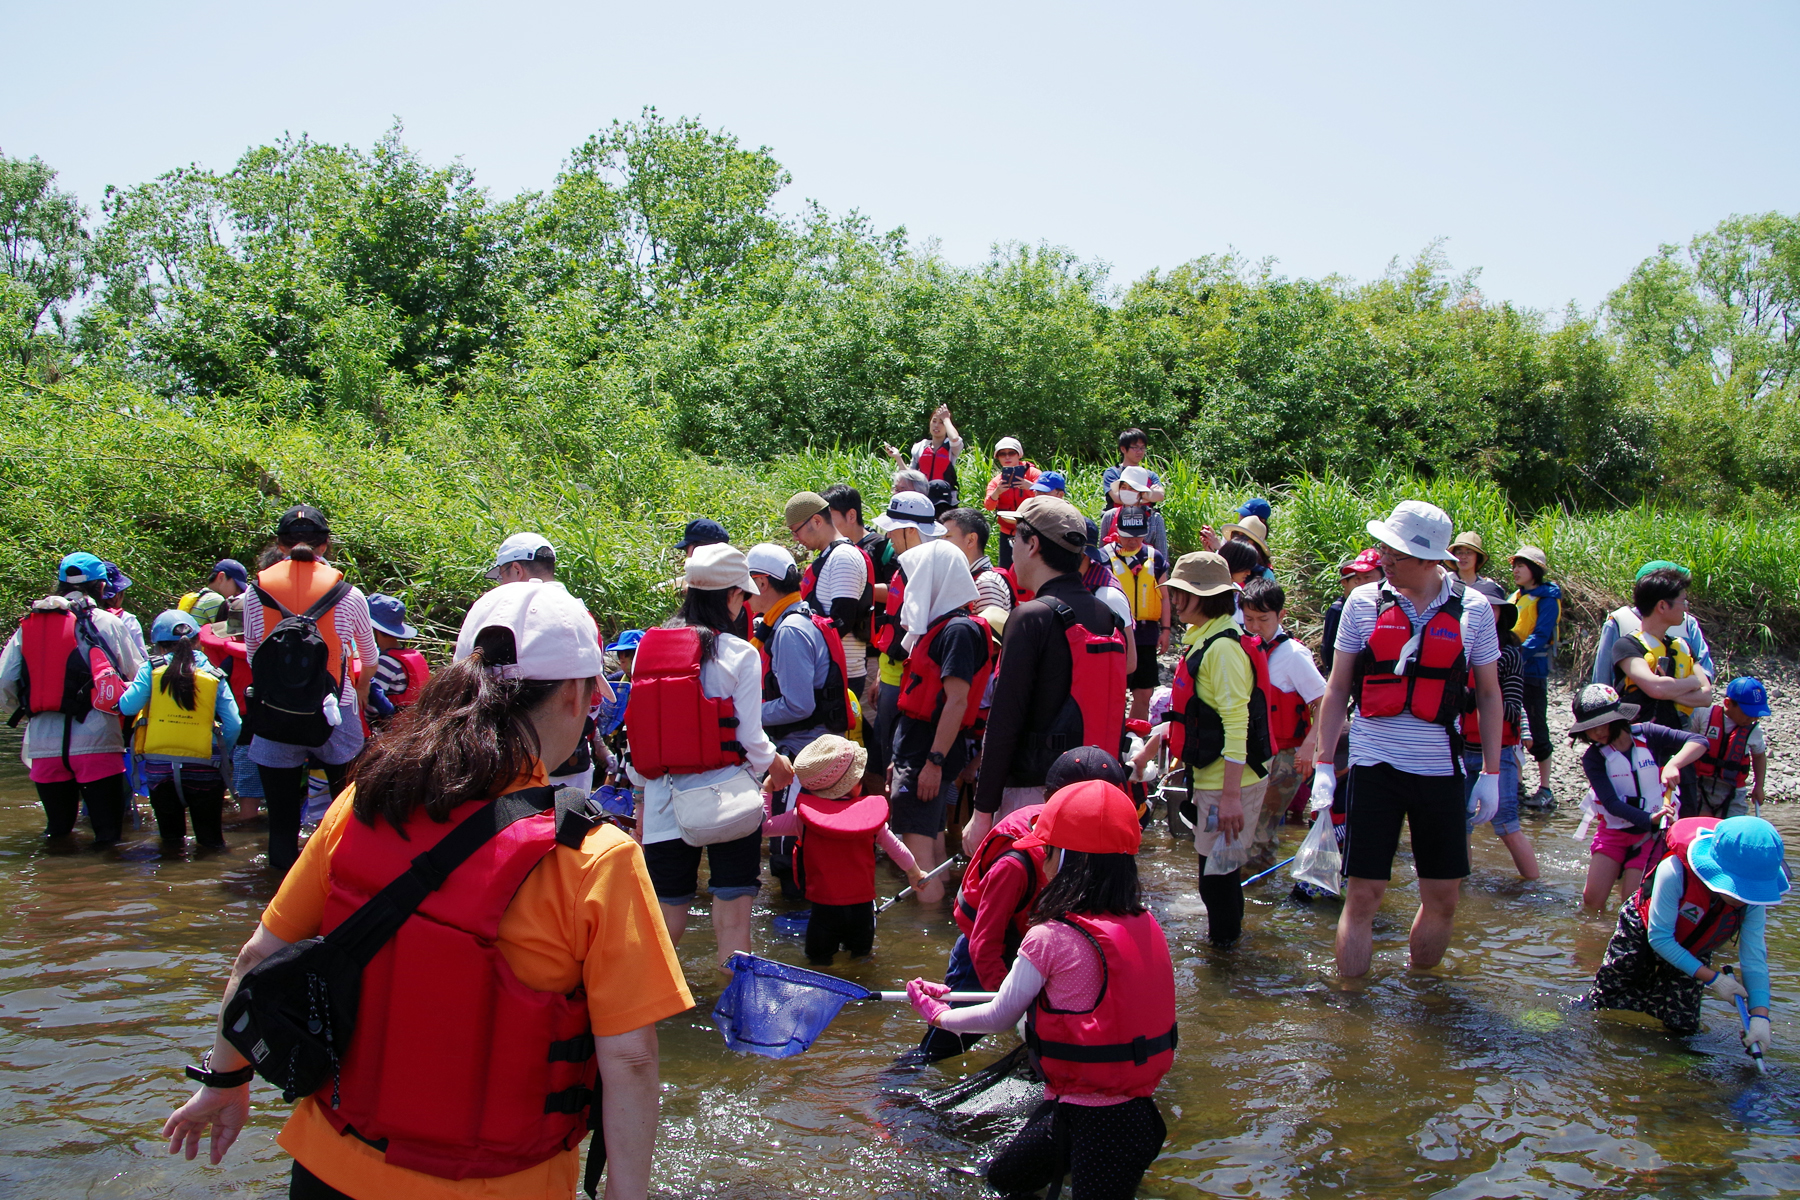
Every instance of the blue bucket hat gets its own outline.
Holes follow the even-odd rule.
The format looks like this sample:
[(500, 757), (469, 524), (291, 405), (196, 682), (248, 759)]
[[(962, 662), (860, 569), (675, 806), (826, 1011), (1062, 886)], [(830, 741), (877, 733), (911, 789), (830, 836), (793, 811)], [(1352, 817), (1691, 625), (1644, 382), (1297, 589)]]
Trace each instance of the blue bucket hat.
[(132, 580), (122, 572), (118, 566), (110, 562), (102, 562), (106, 573), (107, 582), (102, 592), (101, 600), (110, 600), (115, 598), (132, 585)]
[(406, 623), (406, 605), (399, 598), (377, 592), (367, 598), (371, 621), (374, 628), (393, 637), (403, 640), (417, 638), (417, 630)]
[(605, 651), (609, 653), (617, 653), (622, 652), (635, 653), (644, 635), (644, 631), (636, 629), (628, 629), (621, 632), (617, 640), (605, 646)]
[(1791, 885), (1785, 864), (1783, 839), (1773, 825), (1759, 817), (1746, 815), (1723, 820), (1710, 831), (1703, 831), (1689, 851), (1688, 862), (1710, 890), (1747, 904), (1766, 905), (1778, 904)]
[(1726, 697), (1737, 704), (1747, 716), (1755, 718), (1768, 717), (1772, 711), (1768, 701), (1766, 690), (1758, 679), (1746, 676), (1733, 679), (1726, 690)]
[(1254, 497), (1238, 507), (1237, 512), (1240, 518), (1255, 516), (1267, 523), (1271, 517), (1272, 509), (1269, 501), (1260, 497)]
[(73, 552), (64, 557), (59, 564), (58, 578), (61, 583), (79, 583), (104, 582), (108, 577), (105, 565), (97, 556), (84, 552)]
[(192, 614), (176, 609), (162, 611), (153, 621), (150, 639), (152, 643), (176, 642), (182, 637), (197, 638), (199, 633), (198, 625)]

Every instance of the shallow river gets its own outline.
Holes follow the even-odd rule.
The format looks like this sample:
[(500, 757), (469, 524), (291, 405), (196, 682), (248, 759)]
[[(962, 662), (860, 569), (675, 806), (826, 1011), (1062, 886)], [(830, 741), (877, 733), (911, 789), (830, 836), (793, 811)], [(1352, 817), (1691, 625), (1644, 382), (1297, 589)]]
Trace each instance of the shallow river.
[[(1191, 877), (1194, 858), (1154, 826), (1143, 851), (1147, 892), (1175, 951), (1183, 1039), (1174, 1070), (1158, 1094), (1171, 1134), (1142, 1189), (1145, 1196), (1335, 1197), (1366, 1194), (1427, 1197), (1800, 1195), (1800, 1054), (1794, 1050), (1800, 904), (1778, 907), (1771, 927), (1779, 1044), (1766, 1078), (1758, 1079), (1735, 1038), (1736, 1015), (1709, 1000), (1706, 1032), (1684, 1042), (1627, 1019), (1564, 1011), (1597, 965), (1612, 923), (1575, 915), (1586, 850), (1569, 838), (1576, 821), (1568, 809), (1530, 825), (1546, 878), (1521, 885), (1500, 845), (1483, 831), (1447, 965), (1418, 975), (1405, 969), (1405, 938), (1416, 890), (1397, 886), (1377, 925), (1377, 965), (1366, 986), (1343, 990), (1330, 977), (1334, 904), (1298, 907), (1273, 880), (1254, 888), (1242, 946), (1224, 954), (1209, 949)], [(281, 1195), (288, 1161), (272, 1140), (286, 1112), (275, 1092), (258, 1083), (252, 1124), (219, 1170), (167, 1158), (155, 1131), (187, 1088), (179, 1070), (205, 1043), (229, 961), (272, 891), (260, 865), (261, 823), (227, 829), (230, 853), (187, 861), (163, 860), (143, 828), (118, 852), (47, 855), (41, 847), (42, 817), (10, 736), (0, 738), (0, 1197)], [(728, 1052), (704, 1015), (718, 992), (707, 921), (696, 920), (681, 954), (700, 1007), (662, 1026), (663, 1120), (655, 1167), (659, 1196), (991, 1196), (970, 1172), (995, 1126), (933, 1119), (905, 1092), (983, 1066), (1011, 1041), (994, 1038), (948, 1070), (897, 1082), (883, 1068), (922, 1028), (904, 1005), (850, 1005), (807, 1054), (778, 1063)], [(836, 970), (867, 985), (891, 987), (916, 974), (939, 977), (953, 929), (946, 911), (907, 904), (883, 917), (874, 959)], [(759, 950), (802, 964), (798, 942), (769, 936), (767, 907), (758, 916)], [(1791, 844), (1800, 837), (1800, 808), (1770, 808)]]

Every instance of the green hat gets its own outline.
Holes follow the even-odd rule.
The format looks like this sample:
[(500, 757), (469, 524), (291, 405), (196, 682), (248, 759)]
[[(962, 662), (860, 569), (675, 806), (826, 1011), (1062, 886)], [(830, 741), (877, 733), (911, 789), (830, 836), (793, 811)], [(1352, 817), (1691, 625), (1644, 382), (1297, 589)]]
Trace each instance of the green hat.
[(1635, 581), (1641, 581), (1645, 576), (1654, 571), (1664, 569), (1676, 570), (1684, 576), (1691, 575), (1689, 569), (1677, 563), (1666, 560), (1654, 560), (1645, 563), (1637, 571)]

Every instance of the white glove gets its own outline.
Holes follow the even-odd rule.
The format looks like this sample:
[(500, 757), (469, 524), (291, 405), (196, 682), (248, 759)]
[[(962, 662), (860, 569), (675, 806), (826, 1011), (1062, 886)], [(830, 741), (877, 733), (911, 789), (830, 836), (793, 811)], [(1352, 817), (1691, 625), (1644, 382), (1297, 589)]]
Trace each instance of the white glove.
[(1728, 1004), (1735, 1005), (1736, 998), (1741, 997), (1748, 999), (1748, 992), (1733, 974), (1720, 971), (1706, 984), (1718, 998)]
[(1748, 1029), (1741, 1034), (1746, 1049), (1753, 1054), (1766, 1056), (1772, 1048), (1772, 1028), (1769, 1018), (1761, 1016), (1752, 1016), (1749, 1020)]
[(1492, 821), (1497, 813), (1499, 804), (1499, 774), (1483, 772), (1478, 778), (1471, 793), (1468, 809), (1471, 825), (1478, 826)]
[(1335, 767), (1333, 763), (1321, 761), (1315, 767), (1310, 792), (1309, 811), (1314, 813), (1330, 808), (1334, 800), (1336, 781)]

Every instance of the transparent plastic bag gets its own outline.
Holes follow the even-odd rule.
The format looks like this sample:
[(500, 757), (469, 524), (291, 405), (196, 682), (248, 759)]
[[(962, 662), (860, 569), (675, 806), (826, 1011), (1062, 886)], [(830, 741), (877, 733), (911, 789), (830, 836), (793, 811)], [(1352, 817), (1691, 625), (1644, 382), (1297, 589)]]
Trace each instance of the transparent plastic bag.
[(1297, 881), (1307, 883), (1336, 895), (1341, 894), (1342, 858), (1330, 809), (1318, 812), (1312, 827), (1296, 855), (1290, 875)]

